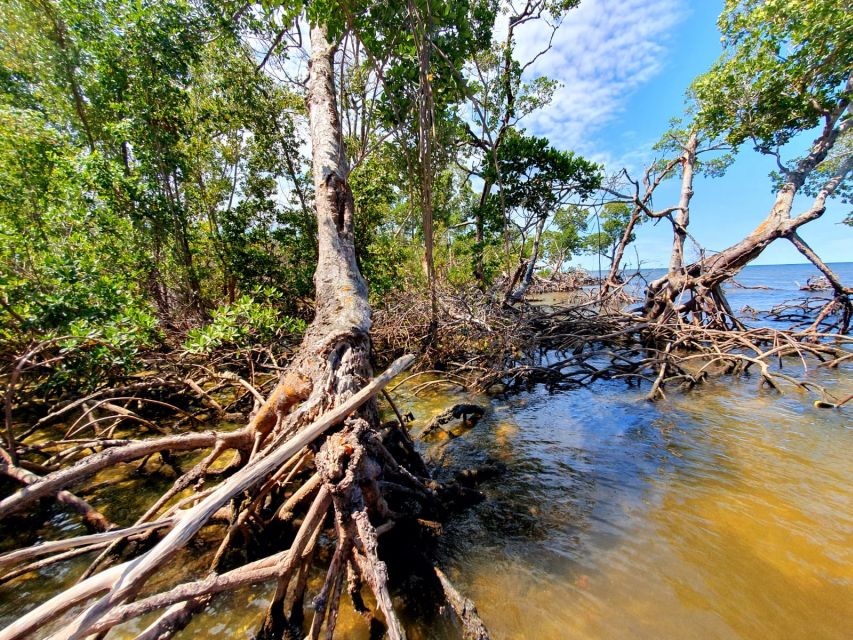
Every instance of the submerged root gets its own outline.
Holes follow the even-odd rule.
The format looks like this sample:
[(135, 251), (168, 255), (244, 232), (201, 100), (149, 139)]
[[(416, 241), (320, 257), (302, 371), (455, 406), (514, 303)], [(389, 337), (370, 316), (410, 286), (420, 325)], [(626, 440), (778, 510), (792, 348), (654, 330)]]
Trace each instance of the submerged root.
[[(332, 352), (329, 371), (322, 373), (302, 402), (277, 415), (274, 427), (259, 439), (258, 427), (266, 418), (263, 407), (248, 426), (234, 432), (169, 435), (107, 447), (34, 482), (0, 502), (0, 513), (11, 514), (25, 509), (41, 497), (59, 494), (105, 468), (159, 453), (208, 449), (210, 453), (185, 473), (129, 528), (43, 545), (0, 556), (0, 565), (13, 567), (42, 554), (60, 560), (63, 554), (107, 548), (80, 581), (0, 631), (0, 640), (23, 638), (81, 604), (85, 608), (51, 637), (69, 639), (101, 634), (127, 621), (155, 611), (164, 612), (142, 633), (142, 637), (167, 638), (179, 630), (218, 593), (265, 581), (277, 585), (258, 638), (302, 637), (303, 607), (318, 540), (331, 519), (336, 542), (323, 585), (311, 601), (310, 637), (333, 636), (344, 588), (378, 625), (381, 618), (390, 638), (405, 638), (405, 632), (392, 604), (388, 568), (379, 553), (379, 537), (401, 521), (427, 515), (430, 519), (446, 510), (441, 486), (422, 474), (423, 464), (406, 467), (415, 452), (401, 425), (379, 432), (371, 400), (400, 372), (411, 364), (412, 357), (400, 358), (384, 373), (355, 392), (356, 370), (351, 351)], [(149, 578), (162, 570), (202, 527), (212, 524), (224, 509), (231, 523), (220, 542), (208, 576), (180, 584), (165, 591), (138, 597)], [(224, 571), (231, 550), (252, 553), (262, 548), (265, 529), (283, 536), (294, 523), (298, 525), (288, 548)], [(232, 474), (210, 489), (201, 488), (213, 462), (229, 449), (241, 454)], [(358, 584), (369, 588), (377, 605), (375, 615), (365, 609)], [(146, 551), (138, 553), (155, 528), (167, 532)], [(323, 410), (320, 405), (336, 389), (341, 403)], [(139, 554), (121, 563), (125, 554)], [(342, 384), (353, 391), (341, 393)]]
[[(414, 389), (443, 384), (456, 385), (475, 392), (503, 392), (526, 389), (541, 383), (551, 390), (572, 389), (592, 384), (600, 380), (623, 380), (630, 386), (649, 385), (648, 399), (661, 400), (670, 388), (689, 390), (715, 374), (747, 375), (757, 371), (759, 384), (780, 392), (791, 386), (824, 399), (830, 397), (826, 390), (783, 369), (807, 371), (814, 366), (836, 366), (853, 361), (850, 349), (853, 342), (844, 332), (850, 316), (842, 301), (811, 298), (807, 305), (775, 309), (762, 317), (800, 322), (791, 329), (746, 326), (729, 304), (719, 285), (708, 290), (684, 286), (674, 296), (680, 302), (624, 312), (625, 299), (615, 300), (610, 294), (566, 306), (503, 305), (476, 291), (468, 296), (459, 292), (441, 297), (442, 303), (456, 312), (446, 314), (430, 353), (430, 360), (423, 363), (434, 375)], [(389, 351), (404, 349), (407, 337), (418, 336), (427, 330), (426, 318), (419, 316), (417, 302), (399, 303), (393, 308), (394, 320), (381, 313), (376, 342)], [(478, 323), (461, 323), (454, 318), (463, 315), (478, 318)]]
[(461, 621), (464, 640), (490, 640), (490, 635), (478, 613), (476, 607), (472, 601), (460, 594), (447, 577), (437, 566), (434, 571), (440, 582), (448, 602)]

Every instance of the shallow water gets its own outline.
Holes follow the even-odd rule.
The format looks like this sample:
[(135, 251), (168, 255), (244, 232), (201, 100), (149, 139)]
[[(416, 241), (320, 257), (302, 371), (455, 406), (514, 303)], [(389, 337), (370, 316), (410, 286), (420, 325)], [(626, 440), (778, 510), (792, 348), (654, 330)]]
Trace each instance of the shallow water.
[[(499, 403), (485, 421), (435, 454), (446, 463), (461, 465), (488, 456), (508, 463), (507, 474), (483, 487), (489, 500), (454, 521), (443, 541), (443, 561), (460, 588), (475, 601), (484, 620), (497, 638), (842, 638), (853, 619), (853, 434), (850, 411), (816, 410), (809, 399), (793, 391), (783, 396), (757, 391), (754, 381), (712, 383), (698, 392), (654, 404), (645, 401), (643, 392), (610, 383), (592, 389), (554, 395), (541, 391)], [(839, 395), (853, 393), (853, 384), (819, 372), (813, 378), (834, 385)]]
[[(414, 412), (413, 435), (433, 416), (459, 400), (487, 404), (488, 412), (477, 425), (423, 445), (442, 476), (495, 459), (507, 464), (506, 473), (480, 486), (488, 499), (449, 522), (439, 547), (439, 562), (460, 590), (474, 600), (494, 638), (658, 638), (825, 639), (849, 637), (853, 608), (853, 405), (841, 410), (815, 409), (812, 398), (788, 387), (784, 396), (758, 387), (756, 377), (713, 381), (688, 394), (668, 392), (667, 399), (653, 404), (644, 400), (645, 392), (618, 382), (603, 382), (591, 388), (550, 394), (541, 388), (507, 398), (480, 398), (437, 385), (415, 397), (412, 383), (395, 392), (403, 410)], [(220, 597), (180, 635), (185, 638), (250, 638), (262, 616), (273, 586), (263, 585)], [(141, 477), (127, 469), (99, 476), (100, 489), (83, 493), (117, 522), (128, 523), (171, 482)], [(0, 586), (0, 627), (72, 582), (92, 558), (86, 556)], [(0, 525), (0, 550), (38, 539), (83, 533), (76, 518), (57, 510), (49, 524), (25, 533)], [(842, 398), (853, 393), (851, 372), (811, 368), (807, 376)], [(442, 619), (410, 628), (412, 638), (458, 638)], [(368, 638), (367, 626), (349, 610), (342, 609), (339, 626), (349, 638)], [(204, 568), (209, 558), (198, 548), (191, 548), (173, 564), (177, 571)], [(151, 618), (115, 630), (109, 637), (134, 637)], [(167, 585), (175, 575), (160, 577)]]

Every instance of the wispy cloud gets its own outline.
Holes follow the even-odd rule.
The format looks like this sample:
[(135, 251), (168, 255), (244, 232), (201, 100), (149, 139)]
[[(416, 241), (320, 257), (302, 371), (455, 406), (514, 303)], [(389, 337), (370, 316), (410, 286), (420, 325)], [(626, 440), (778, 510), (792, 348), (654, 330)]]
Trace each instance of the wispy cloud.
[[(593, 155), (601, 152), (601, 147), (595, 144), (596, 135), (623, 111), (632, 93), (660, 72), (665, 64), (670, 33), (686, 15), (685, 0), (582, 0), (580, 6), (568, 14), (554, 39), (553, 48), (540, 58), (526, 71), (529, 77), (544, 75), (560, 81), (562, 85), (547, 108), (530, 115), (522, 124), (534, 133), (546, 136), (555, 144)], [(523, 61), (530, 59), (540, 50), (551, 33), (548, 26), (539, 21), (524, 24), (517, 35), (517, 57)]]

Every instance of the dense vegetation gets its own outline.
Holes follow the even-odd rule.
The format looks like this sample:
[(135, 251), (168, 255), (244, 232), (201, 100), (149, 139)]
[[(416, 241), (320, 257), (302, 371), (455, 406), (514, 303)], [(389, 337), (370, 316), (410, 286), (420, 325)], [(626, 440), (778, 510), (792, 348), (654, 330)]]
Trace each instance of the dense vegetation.
[[(555, 384), (564, 371), (520, 363), (530, 350), (573, 349), (576, 362), (595, 336), (633, 336), (652, 354), (618, 365), (641, 380), (653, 369), (653, 398), (667, 381), (698, 383), (677, 354), (681, 348), (734, 351), (744, 345), (720, 335), (743, 328), (726, 301), (722, 285), (776, 240), (789, 240), (826, 275), (834, 294), (800, 342), (819, 342), (828, 326), (845, 334), (851, 319), (850, 291), (797, 234), (798, 228), (824, 215), (828, 198), (849, 196), (853, 17), (846, 0), (727, 0), (719, 22), (724, 50), (718, 62), (688, 89), (686, 111), (653, 151), (659, 156), (641, 177), (592, 162), (526, 130), (524, 119), (550, 103), (557, 83), (527, 72), (535, 58), (519, 59), (517, 29), (538, 20), (556, 33), (578, 0), (532, 0), (516, 5), (489, 0), (414, 0), (374, 3), (330, 0), (248, 3), (226, 1), (4, 0), (0, 38), (0, 362), (6, 381), (6, 474), (48, 496), (63, 488), (53, 457), (29, 465), (51, 483), (18, 470), (17, 437), (78, 406), (73, 398), (141, 384), (130, 376), (156, 368), (158, 394), (185, 383), (221, 418), (229, 413), (189, 377), (186, 362), (218, 381), (206, 364), (240, 363), (229, 377), (249, 389), (239, 410), (252, 415), (248, 426), (216, 441), (200, 439), (196, 448), (213, 448), (212, 458), (181, 478), (160, 506), (204, 476), (224, 445), (238, 452), (239, 480), (274, 460), (299, 470), (310, 456), (280, 448), (286, 436), (308, 433), (318, 416), (346, 405), (372, 375), (370, 307), (383, 311), (373, 339), (389, 353), (420, 352), (424, 362), (478, 376), (483, 389), (526, 374)], [(292, 544), (306, 544), (331, 506), (340, 519), (339, 538), (325, 588), (341, 590), (347, 555), (377, 542), (373, 525), (343, 516), (352, 505), (386, 516), (382, 497), (335, 493), (331, 482), (341, 458), (362, 456), (410, 483), (427, 509), (442, 513), (451, 490), (414, 477), (420, 461), (408, 441), (377, 443), (377, 415), (371, 404), (342, 431), (338, 458), (323, 446), (306, 485), (320, 490)], [(694, 174), (720, 174), (747, 148), (776, 157), (775, 198), (751, 235), (724, 250), (689, 261), (686, 248)], [(624, 305), (622, 258), (640, 223), (653, 219), (672, 224), (673, 248), (668, 272), (647, 287), (641, 316), (604, 316)], [(566, 315), (525, 316), (524, 295), (536, 281), (560, 287), (579, 252), (598, 254), (610, 268), (597, 303)], [(393, 637), (399, 636), (379, 561), (366, 553), (360, 574), (373, 590)], [(302, 623), (281, 618), (288, 583), (281, 580), (261, 634), (274, 638)], [(75, 637), (142, 586), (132, 581), (90, 609)], [(253, 386), (256, 363), (285, 375), (265, 403)], [(262, 507), (272, 481), (254, 499), (233, 503), (232, 528)], [(665, 180), (681, 180), (680, 200), (656, 209), (654, 192)], [(758, 357), (721, 356), (731, 367), (759, 365), (769, 385), (774, 379), (758, 346)], [(133, 576), (140, 581), (175, 548), (157, 546)], [(815, 138), (804, 156), (785, 157), (790, 142)], [(140, 456), (173, 451), (179, 441), (166, 437)], [(6, 514), (24, 506), (21, 492), (0, 503)], [(791, 211), (797, 193), (814, 198), (807, 211)], [(842, 361), (843, 345), (814, 351)], [(187, 531), (204, 523), (187, 516), (175, 530)], [(211, 569), (234, 541), (229, 529)], [(580, 345), (554, 342), (568, 335), (583, 336)], [(208, 602), (195, 593), (185, 600), (200, 609)], [(776, 341), (771, 333), (758, 333), (756, 345)], [(236, 483), (228, 498), (254, 485)], [(131, 412), (137, 422), (154, 429), (154, 423)], [(325, 609), (310, 631), (319, 635)]]
[[(252, 336), (263, 339), (284, 329), (296, 332), (310, 316), (316, 237), (306, 140), (300, 7), (178, 1), (133, 4), (97, 1), (4, 1), (0, 98), (0, 247), (0, 352), (8, 362), (36, 341), (64, 336), (100, 341), (88, 362), (75, 363), (82, 383), (115, 367), (124, 371), (141, 350), (181, 344), (197, 351)], [(374, 302), (439, 280), (453, 285), (489, 287), (527, 261), (526, 285), (538, 269), (557, 275), (579, 251), (599, 253), (612, 262), (631, 219), (633, 204), (599, 191), (604, 169), (523, 131), (524, 118), (549, 103), (556, 83), (544, 77), (529, 78), (514, 51), (514, 30), (530, 20), (547, 20), (557, 28), (576, 3), (529, 2), (510, 15), (506, 34), (493, 38), (499, 6), (487, 0), (407, 7), (351, 7), (347, 23), (337, 23), (340, 103), (356, 208), (356, 251)], [(746, 143), (777, 157), (786, 143), (833, 113), (840, 138), (804, 179), (813, 194), (849, 157), (846, 113), (850, 16), (843, 2), (809, 3), (805, 20), (799, 2), (729, 2), (720, 22), (727, 52), (691, 89), (687, 124), (665, 136), (659, 152), (676, 158), (691, 130), (710, 151), (731, 151)], [(338, 14), (330, 5), (311, 3), (310, 20)], [(717, 154), (701, 170), (723, 171), (728, 157)], [(237, 331), (235, 324), (252, 325), (258, 332)]]
[[(2, 254), (0, 258), (1, 350), (7, 360), (33, 341), (60, 336), (91, 337), (103, 341), (119, 367), (136, 351), (176, 341), (198, 350), (221, 343), (238, 317), (257, 328), (262, 340), (283, 326), (298, 332), (298, 318), (309, 318), (316, 254), (316, 233), (305, 143), (307, 115), (299, 79), (288, 80), (303, 58), (291, 23), (297, 11), (175, 1), (142, 4), (38, 1), (4, 2), (0, 133)], [(502, 59), (511, 60), (511, 45), (489, 42), (496, 6), (481, 2), (448, 4), (431, 26), (442, 56), (431, 59), (433, 136), (430, 182), (438, 274), (459, 285), (471, 281), (474, 257), (485, 255), (484, 282), (492, 282), (500, 267), (530, 251), (529, 228), (598, 185), (598, 168), (512, 126), (514, 109), (527, 111), (547, 101), (551, 85), (541, 79), (528, 86), (516, 61), (504, 71)], [(378, 33), (363, 42), (350, 35), (341, 45), (341, 97), (357, 212), (358, 258), (374, 299), (424, 284), (420, 263), (423, 244), (419, 158), (404, 141), (417, 137), (418, 78), (408, 71), (416, 55), (411, 37), (390, 41)], [(478, 198), (470, 177), (479, 173), (495, 184), (493, 157), (479, 148), (497, 129), (501, 135), (499, 161), (507, 191), (518, 195), (503, 202), (486, 188)], [(461, 118), (468, 95), (488, 110), (481, 137), (469, 139), (470, 125)], [(480, 84), (462, 79), (458, 68), (474, 63), (491, 76)], [(547, 249), (565, 258), (583, 245), (579, 239)], [(485, 220), (479, 241), (468, 220)], [(388, 32), (398, 29), (389, 6)], [(545, 5), (528, 8), (531, 18), (541, 13)], [(562, 233), (576, 233), (572, 220)]]

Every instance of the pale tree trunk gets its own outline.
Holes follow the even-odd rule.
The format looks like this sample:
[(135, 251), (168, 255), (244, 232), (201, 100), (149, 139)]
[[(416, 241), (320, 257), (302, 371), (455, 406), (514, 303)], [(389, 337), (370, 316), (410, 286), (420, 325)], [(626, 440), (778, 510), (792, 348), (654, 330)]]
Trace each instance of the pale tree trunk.
[(639, 220), (641, 209), (636, 206), (621, 238), (615, 249), (608, 275), (602, 284), (602, 294), (607, 293), (610, 288), (615, 288), (618, 284), (617, 279), (625, 249), (629, 243), (635, 227)]
[(853, 291), (842, 283), (838, 275), (831, 269), (824, 262), (795, 231), (788, 236), (788, 240), (799, 250), (802, 255), (815, 265), (818, 269), (826, 278), (830, 285), (838, 296), (849, 296)]
[(511, 294), (510, 299), (514, 301), (519, 301), (523, 298), (532, 281), (535, 272), (535, 268), (538, 258), (542, 235), (544, 231), (547, 215), (541, 215), (536, 226), (531, 252), (531, 256), (526, 266), (523, 276), (519, 285)]
[(693, 193), (693, 182), (697, 145), (697, 137), (694, 132), (689, 138), (682, 155), (682, 180), (678, 210), (675, 215), (673, 226), (673, 245), (669, 269), (669, 273), (673, 275), (682, 272), (684, 265), (684, 248), (689, 222), (689, 208)]
[(650, 179), (655, 167), (654, 163), (646, 169), (644, 179), (645, 192), (641, 199), (639, 192), (639, 184), (635, 183), (635, 193), (633, 197), (634, 209), (622, 236), (614, 251), (608, 275), (602, 284), (601, 295), (606, 294), (610, 289), (619, 286), (617, 279), (626, 247), (630, 242), (634, 230), (644, 212), (655, 218), (655, 214), (647, 208), (656, 189), (670, 174), (674, 167), (682, 162), (683, 155), (670, 161), (658, 174), (654, 180)]
[[(267, 405), (256, 422), (261, 432), (272, 428), (283, 404), (292, 404), (294, 394), (305, 400), (312, 391), (318, 397), (335, 390), (326, 400), (318, 399), (320, 412), (332, 403), (342, 401), (361, 385), (356, 378), (369, 379), (372, 373), (369, 361), (370, 347), (368, 337), (371, 321), (367, 286), (356, 264), (353, 223), (354, 203), (348, 180), (349, 171), (342, 141), (336, 101), (332, 65), (335, 47), (327, 42), (322, 28), (311, 28), (312, 50), (306, 100), (309, 114), (318, 244), (318, 264), (314, 275), (315, 293), (315, 317), (304, 338), (293, 364), (274, 394), (283, 398)], [(341, 366), (353, 367), (347, 380), (335, 380), (334, 372)], [(333, 381), (331, 388), (320, 389)]]
[(549, 277), (552, 281), (560, 272), (560, 270), (564, 262), (565, 262), (566, 254), (565, 252), (561, 252), (559, 255), (554, 267), (553, 268)]
[(793, 232), (788, 236), (788, 240), (808, 259), (815, 265), (828, 281), (834, 292), (834, 297), (818, 314), (811, 328), (814, 332), (820, 330), (823, 320), (835, 310), (840, 312), (838, 327), (838, 333), (847, 334), (853, 314), (853, 302), (850, 297), (853, 293), (853, 289), (844, 285), (837, 274), (826, 265), (823, 261), (797, 233)]
[[(684, 249), (689, 221), (689, 211), (690, 203), (694, 193), (693, 187), (698, 139), (696, 134), (692, 133), (684, 146), (680, 159), (682, 171), (680, 195), (677, 209), (672, 219), (673, 233), (673, 242), (670, 262), (667, 274), (658, 280), (651, 282), (648, 287), (648, 292), (655, 292), (656, 302), (662, 302), (664, 307), (671, 306), (683, 291), (685, 266)], [(651, 313), (660, 315), (664, 310), (656, 310)], [(664, 289), (663, 295), (658, 294)]]
[(419, 100), (419, 123), (418, 130), (422, 224), (424, 239), (424, 271), (428, 281), (430, 301), (430, 330), (428, 339), (432, 340), (437, 327), (438, 308), (436, 286), (436, 274), (434, 260), (433, 196), (432, 140), (433, 132), (433, 103), (430, 76), (430, 47), (429, 32), (430, 26), (427, 18), (420, 17), (413, 3), (409, 2), (410, 15), (419, 17), (415, 26), (416, 41), (418, 46), (420, 95)]
[[(771, 244), (780, 238), (791, 238), (801, 226), (822, 216), (825, 211), (826, 201), (836, 190), (853, 166), (853, 158), (847, 157), (821, 187), (809, 209), (797, 216), (791, 216), (794, 198), (809, 176), (826, 158), (839, 136), (850, 126), (848, 121), (837, 124), (846, 110), (846, 102), (827, 123), (822, 133), (815, 141), (808, 156), (799, 161), (795, 169), (789, 172), (786, 180), (777, 193), (773, 207), (763, 222), (744, 239), (718, 253), (687, 266), (674, 278), (669, 274), (650, 284), (647, 290), (644, 314), (651, 319), (665, 320), (675, 313), (691, 313), (710, 316), (722, 312), (724, 316), (732, 315), (713, 301), (713, 296), (719, 296), (721, 285), (757, 257)], [(686, 302), (676, 304), (678, 297), (688, 290), (693, 297)]]
[[(311, 133), (318, 241), (318, 263), (314, 278), (316, 315), (291, 366), (275, 393), (275, 400), (266, 404), (269, 415), (257, 437), (262, 440), (270, 427), (276, 437), (294, 431), (324, 412), (354, 396), (374, 374), (370, 362), (371, 346), (368, 333), (371, 323), (367, 284), (358, 270), (355, 253), (353, 226), (354, 206), (336, 101), (333, 70), (334, 46), (327, 41), (324, 27), (311, 27), (311, 53), (307, 100)], [(346, 573), (348, 565), (360, 567), (362, 580), (369, 584), (384, 615), (390, 638), (404, 638), (404, 633), (391, 605), (385, 565), (375, 555), (376, 535), (370, 518), (387, 517), (387, 510), (375, 479), (381, 466), (365, 449), (379, 423), (375, 403), (370, 401), (360, 410), (358, 417), (347, 421), (341, 434), (328, 439), (316, 456), (316, 465), (331, 498), (340, 537), (330, 572)], [(260, 635), (267, 638), (280, 637), (286, 626), (284, 603), (290, 576), (280, 585), (271, 604)], [(326, 612), (325, 608), (316, 612), (311, 634), (318, 632)], [(298, 411), (288, 414), (292, 406), (304, 399)], [(331, 583), (338, 584), (345, 578), (338, 575)]]

